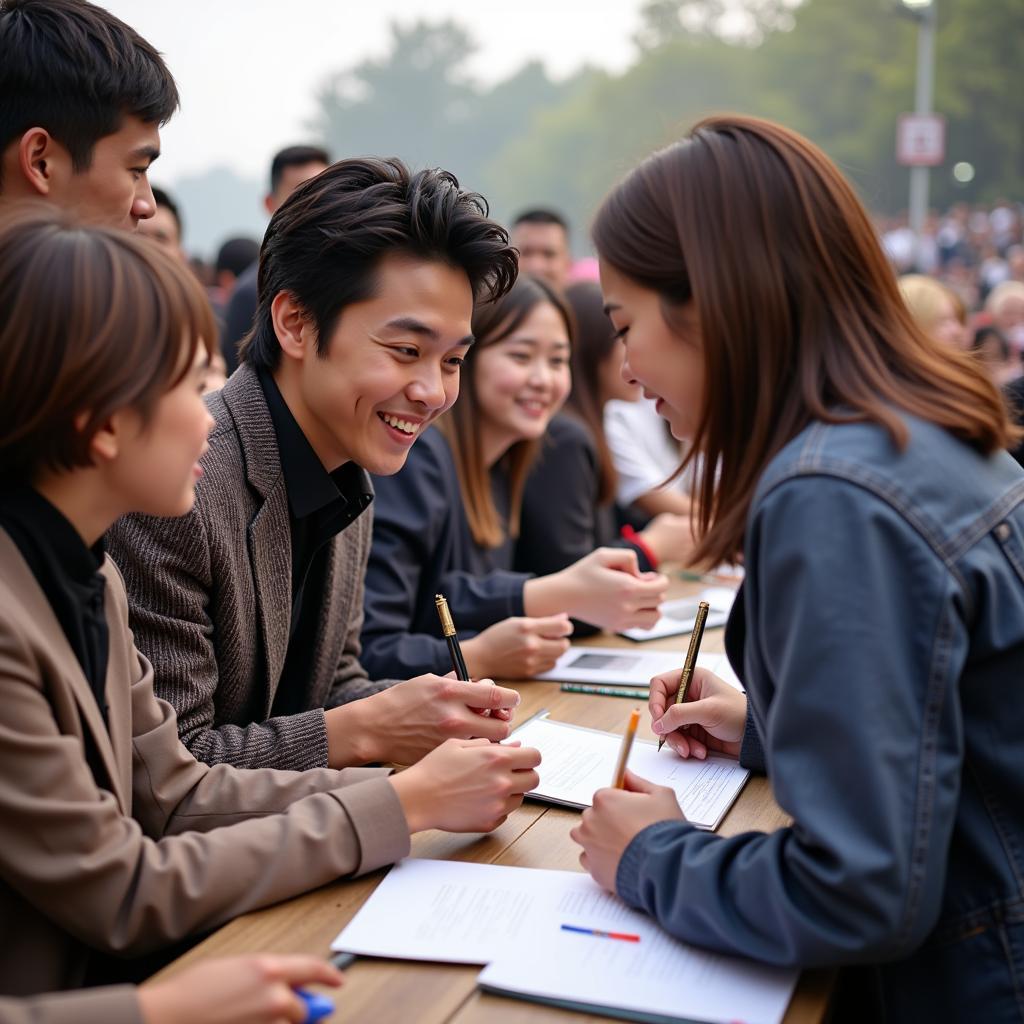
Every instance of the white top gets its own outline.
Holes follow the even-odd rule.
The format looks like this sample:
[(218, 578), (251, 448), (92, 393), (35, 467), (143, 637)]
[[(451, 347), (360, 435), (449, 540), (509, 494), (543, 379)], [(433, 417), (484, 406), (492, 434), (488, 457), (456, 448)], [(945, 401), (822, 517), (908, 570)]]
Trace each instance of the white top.
[[(673, 440), (667, 429), (666, 423), (655, 411), (655, 402), (645, 399), (634, 402), (615, 400), (607, 402), (604, 408), (604, 424), (607, 442), (618, 474), (617, 502), (627, 506), (644, 494), (659, 489), (676, 470), (682, 458), (679, 443)], [(689, 471), (667, 485), (668, 490), (689, 494)]]

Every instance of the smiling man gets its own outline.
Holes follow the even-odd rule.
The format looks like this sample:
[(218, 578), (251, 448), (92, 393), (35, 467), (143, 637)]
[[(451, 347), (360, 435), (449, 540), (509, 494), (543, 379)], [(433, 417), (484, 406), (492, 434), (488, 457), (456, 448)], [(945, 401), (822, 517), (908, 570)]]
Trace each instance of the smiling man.
[(179, 106), (175, 82), (157, 51), (131, 28), (107, 12), (81, 0), (0, 0), (0, 204), (29, 198), (46, 199), (70, 210), (86, 222), (134, 230), (141, 220), (154, 216), (155, 204), (146, 173), (160, 151), (159, 129)]
[[(364, 579), (371, 537), (372, 490), (366, 473), (397, 473), (418, 435), (456, 400), (460, 365), (470, 345), (474, 299), (504, 294), (516, 277), (516, 258), (503, 229), (485, 216), (485, 204), (441, 170), (410, 173), (399, 161), (363, 159), (338, 162), (299, 187), (273, 217), (261, 248), (256, 324), (242, 346), (242, 366), (208, 402), (215, 421), (193, 512), (178, 521), (131, 517), (114, 529), (109, 545), (127, 581), (135, 642), (154, 664), (158, 693), (176, 708), (181, 737), (200, 760), (246, 767), (340, 767), (375, 761), (412, 763), (449, 736), (503, 738), (516, 693), (429, 675), (392, 685), (368, 679), (359, 662)], [(474, 709), (484, 691), (500, 714), (482, 717)]]

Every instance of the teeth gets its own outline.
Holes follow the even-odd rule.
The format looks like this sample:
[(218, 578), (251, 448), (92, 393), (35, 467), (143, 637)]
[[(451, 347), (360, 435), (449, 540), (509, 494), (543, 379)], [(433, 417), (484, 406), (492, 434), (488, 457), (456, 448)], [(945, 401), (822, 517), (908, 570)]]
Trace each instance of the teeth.
[(389, 414), (380, 414), (382, 419), (389, 425), (402, 432), (408, 434), (414, 434), (417, 429), (417, 425), (393, 416)]

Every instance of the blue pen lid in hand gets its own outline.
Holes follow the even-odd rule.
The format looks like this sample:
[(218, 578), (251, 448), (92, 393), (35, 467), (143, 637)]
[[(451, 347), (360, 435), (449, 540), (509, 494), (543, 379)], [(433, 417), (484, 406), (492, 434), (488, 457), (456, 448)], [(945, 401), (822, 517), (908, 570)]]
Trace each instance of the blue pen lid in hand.
[(308, 992), (297, 988), (295, 993), (306, 1003), (307, 1013), (304, 1024), (312, 1024), (332, 1014), (336, 1006), (332, 1000), (324, 996)]

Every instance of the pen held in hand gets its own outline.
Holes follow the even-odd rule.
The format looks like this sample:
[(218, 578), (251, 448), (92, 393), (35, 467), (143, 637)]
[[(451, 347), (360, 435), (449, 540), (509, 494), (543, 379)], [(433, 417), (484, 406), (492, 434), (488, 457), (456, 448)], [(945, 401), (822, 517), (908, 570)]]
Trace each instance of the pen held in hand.
[(435, 601), (443, 632), (456, 676), (460, 681), (470, 682), (470, 677), (466, 667), (453, 620), (445, 597), (440, 594), (435, 594)]
[[(700, 647), (710, 607), (708, 602), (702, 600), (699, 604), (690, 641), (674, 703), (679, 705), (685, 701), (696, 665)], [(665, 742), (664, 735), (658, 741), (658, 750), (660, 751)]]
[(613, 788), (624, 789), (624, 778), (630, 752), (636, 733), (640, 717), (640, 709), (634, 708), (632, 712), (623, 737), (613, 781)]

